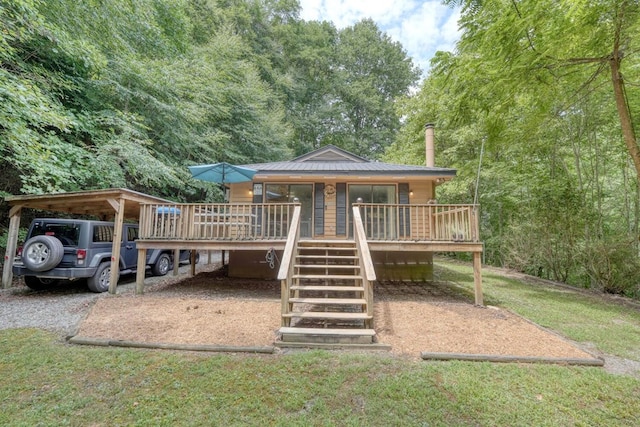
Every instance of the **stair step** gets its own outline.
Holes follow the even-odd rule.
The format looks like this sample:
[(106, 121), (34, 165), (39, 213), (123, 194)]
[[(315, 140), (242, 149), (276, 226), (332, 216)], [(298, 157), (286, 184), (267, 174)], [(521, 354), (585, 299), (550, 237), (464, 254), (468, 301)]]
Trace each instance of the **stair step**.
[(352, 328), (348, 329), (340, 328), (342, 329), (332, 328), (310, 328), (288, 327), (280, 327), (279, 332), (282, 333), (305, 334), (326, 335), (353, 336), (355, 335), (360, 336), (375, 336), (376, 333), (374, 329), (366, 329)]
[(320, 250), (325, 251), (348, 251), (346, 250), (354, 251), (357, 249), (355, 245), (350, 245), (348, 246), (298, 246), (298, 250), (320, 251)]
[(300, 240), (298, 243), (299, 246), (306, 246), (304, 247), (319, 245), (355, 245), (355, 240), (337, 239), (316, 239), (310, 240), (306, 239), (304, 240)]
[(301, 259), (336, 259), (351, 260), (355, 260), (359, 259), (359, 257), (355, 255), (335, 255), (331, 254), (333, 255), (297, 255), (296, 258)]
[(325, 279), (330, 280), (328, 279), (339, 280), (349, 280), (362, 279), (363, 277), (359, 275), (347, 275), (329, 274), (325, 275), (321, 274), (296, 274), (291, 277), (294, 279)]
[(367, 320), (372, 319), (372, 316), (368, 315), (365, 313), (341, 312), (292, 312), (281, 315), (284, 317), (295, 318), (318, 319), (334, 319), (357, 320)]
[(298, 268), (321, 269), (319, 268), (332, 269), (360, 269), (360, 265), (346, 264), (295, 264), (294, 267)]
[(305, 298), (289, 298), (289, 303), (300, 303), (309, 304), (328, 305), (333, 304), (340, 305), (366, 305), (366, 299), (352, 298)]
[(289, 290), (306, 291), (325, 291), (329, 292), (333, 291), (338, 292), (364, 292), (364, 287), (358, 286), (341, 286), (319, 285), (292, 285)]
[(336, 344), (359, 345), (372, 345), (375, 337), (375, 331), (372, 329), (346, 329), (324, 328), (308, 328), (286, 327), (281, 327), (279, 331), (282, 343), (305, 343), (314, 345), (321, 344)]
[(391, 346), (387, 344), (377, 343), (358, 344), (340, 343), (301, 342), (293, 342), (275, 341), (274, 346), (285, 349), (313, 349), (336, 350), (345, 351), (343, 350), (372, 351), (391, 351)]

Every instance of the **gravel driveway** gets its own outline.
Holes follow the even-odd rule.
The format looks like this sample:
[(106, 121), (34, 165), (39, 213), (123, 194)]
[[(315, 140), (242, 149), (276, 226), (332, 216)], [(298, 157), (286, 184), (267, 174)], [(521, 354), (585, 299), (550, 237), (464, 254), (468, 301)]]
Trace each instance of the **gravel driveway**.
[[(109, 293), (99, 294), (88, 291), (85, 281), (79, 281), (62, 285), (54, 289), (46, 291), (33, 291), (24, 285), (22, 280), (14, 280), (14, 287), (7, 289), (0, 289), (0, 330), (6, 329), (30, 327), (47, 330), (58, 333), (64, 336), (72, 336), (95, 302), (100, 298), (106, 297)], [(175, 281), (185, 279), (190, 268), (188, 265), (180, 267), (180, 276), (174, 277), (170, 272), (167, 276), (159, 277), (152, 277), (148, 276), (145, 280), (145, 286), (150, 285), (163, 281)], [(118, 294), (135, 293), (135, 274), (121, 277), (117, 290)], [(220, 254), (212, 254), (212, 265), (200, 263), (197, 270), (216, 268), (220, 264)]]
[(0, 329), (30, 327), (44, 329), (67, 335), (73, 335), (76, 329), (94, 302), (104, 295), (89, 292), (84, 284), (78, 283), (73, 283), (55, 290), (35, 292), (23, 285), (7, 289), (0, 290)]

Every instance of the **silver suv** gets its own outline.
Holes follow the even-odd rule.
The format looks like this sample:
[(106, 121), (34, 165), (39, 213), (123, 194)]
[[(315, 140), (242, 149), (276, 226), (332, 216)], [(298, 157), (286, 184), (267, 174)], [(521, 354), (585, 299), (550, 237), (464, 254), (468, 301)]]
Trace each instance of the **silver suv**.
[[(87, 279), (87, 287), (94, 292), (104, 292), (108, 290), (110, 278), (112, 242), (114, 238), (114, 222), (50, 218), (33, 219), (29, 228), (25, 244), (18, 251), (18, 257), (13, 267), (13, 273), (17, 276), (23, 276), (27, 286), (36, 291), (49, 288), (65, 280)], [(123, 233), (120, 239), (121, 245), (119, 264), (120, 268), (119, 274), (133, 273), (137, 267), (137, 254), (136, 241), (138, 237), (138, 224), (123, 224)], [(163, 276), (172, 268), (173, 262), (172, 250), (147, 250), (146, 265), (154, 275)], [(189, 262), (190, 251), (180, 251), (180, 262)]]

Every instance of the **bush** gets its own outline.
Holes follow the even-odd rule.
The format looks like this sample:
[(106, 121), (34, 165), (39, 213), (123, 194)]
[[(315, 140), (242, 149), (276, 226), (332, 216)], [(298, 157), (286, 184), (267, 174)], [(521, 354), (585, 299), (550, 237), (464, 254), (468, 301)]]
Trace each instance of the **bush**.
[(640, 298), (639, 278), (640, 274), (640, 259), (637, 246), (626, 235), (618, 238), (613, 237), (606, 240), (593, 241), (586, 245), (583, 255), (585, 259), (582, 263), (590, 286), (602, 290), (603, 292), (622, 295), (634, 298)]

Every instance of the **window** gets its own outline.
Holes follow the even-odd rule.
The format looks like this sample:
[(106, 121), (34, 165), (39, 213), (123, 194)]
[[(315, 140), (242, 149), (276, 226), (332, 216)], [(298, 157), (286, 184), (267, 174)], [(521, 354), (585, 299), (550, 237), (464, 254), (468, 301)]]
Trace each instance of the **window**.
[[(360, 198), (363, 203), (384, 204), (396, 204), (396, 185), (366, 185), (354, 184), (349, 186), (349, 193), (348, 198), (350, 207)], [(394, 238), (396, 227), (395, 211), (383, 208), (380, 209), (375, 208), (366, 210), (363, 219), (366, 233), (369, 237), (378, 238)], [(349, 210), (349, 236), (353, 236), (353, 219)]]
[(32, 232), (31, 236), (46, 235), (53, 236), (59, 239), (64, 246), (77, 246), (80, 233), (80, 225), (71, 223), (36, 223)]
[(264, 199), (265, 203), (292, 203), (296, 197), (301, 204), (301, 222), (300, 229), (302, 237), (312, 237), (313, 211), (313, 184), (265, 184)]

